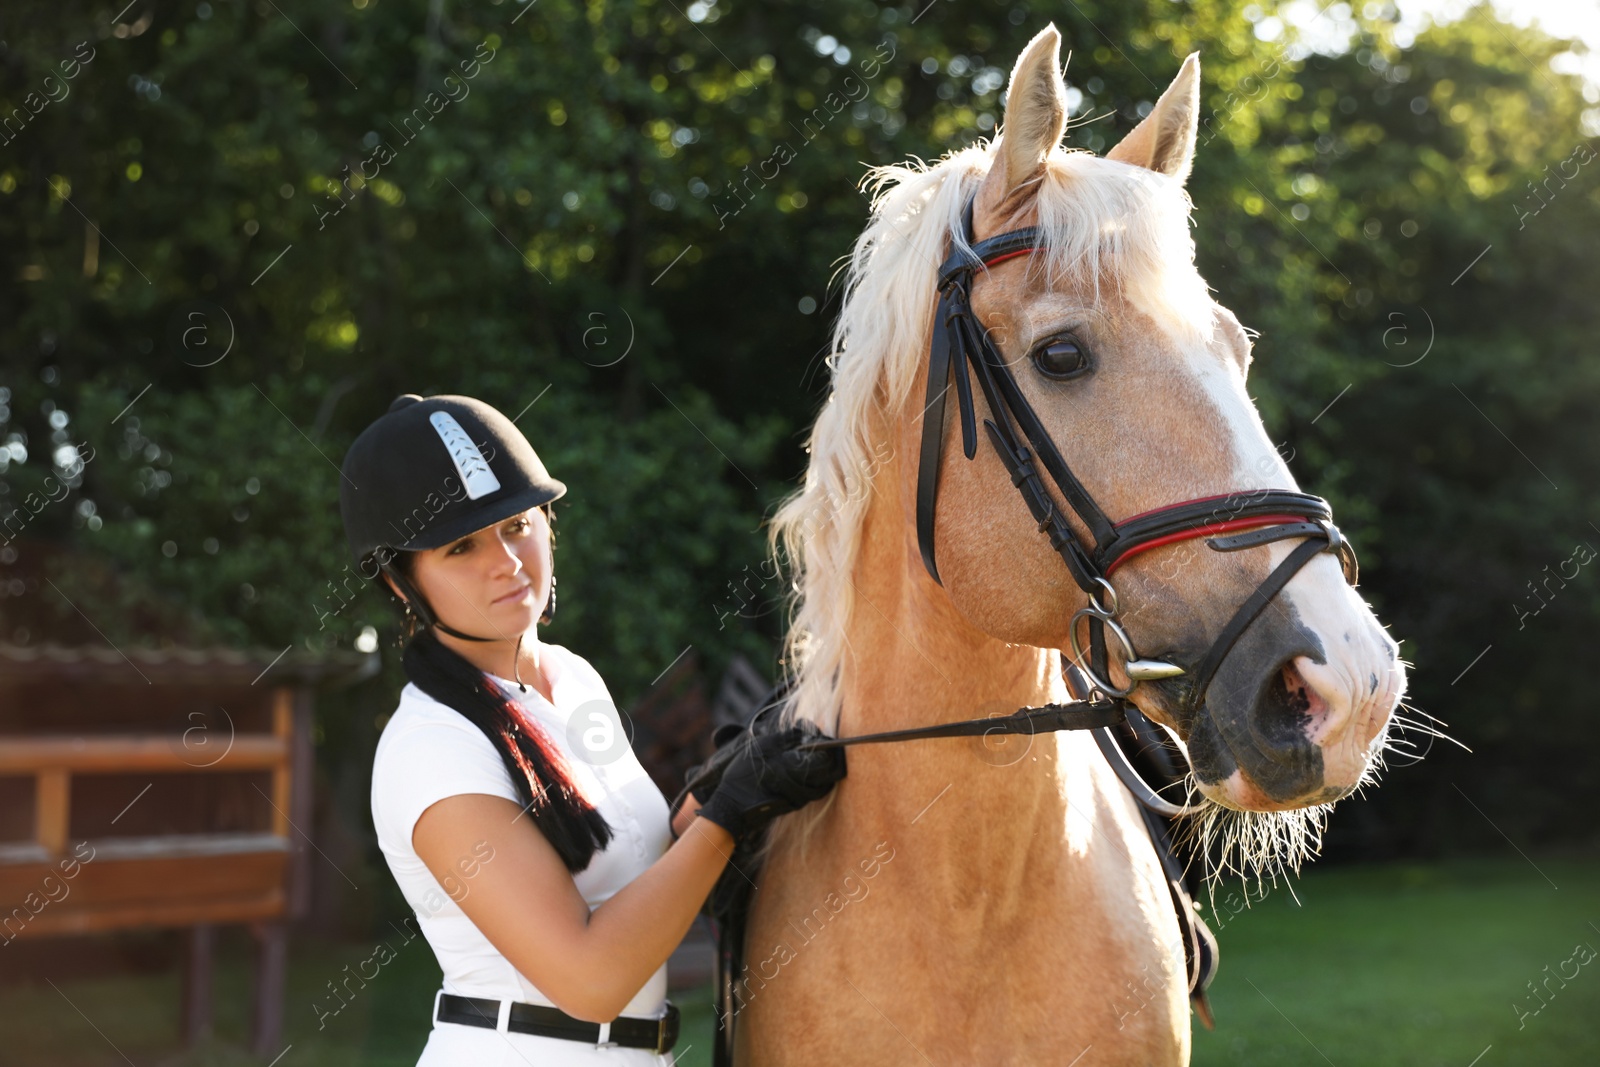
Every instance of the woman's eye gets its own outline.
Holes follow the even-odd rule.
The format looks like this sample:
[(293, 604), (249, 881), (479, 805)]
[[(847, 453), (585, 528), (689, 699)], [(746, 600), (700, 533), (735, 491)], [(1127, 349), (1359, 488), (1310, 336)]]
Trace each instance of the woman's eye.
[(459, 542), (449, 548), (446, 555), (455, 555), (460, 554), (470, 548), (471, 544), (470, 538)]
[(1074, 377), (1089, 369), (1090, 362), (1087, 350), (1074, 340), (1062, 338), (1051, 341), (1036, 349), (1033, 354), (1033, 360), (1040, 371), (1048, 377), (1062, 379)]

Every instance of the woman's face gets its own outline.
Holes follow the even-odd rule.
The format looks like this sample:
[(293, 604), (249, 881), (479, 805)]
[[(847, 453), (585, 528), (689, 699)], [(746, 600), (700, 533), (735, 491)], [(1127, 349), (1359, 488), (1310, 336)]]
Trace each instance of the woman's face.
[(550, 530), (544, 511), (536, 507), (435, 549), (419, 551), (413, 559), (412, 580), (442, 622), (464, 633), (512, 641), (533, 627), (549, 597), (552, 569)]

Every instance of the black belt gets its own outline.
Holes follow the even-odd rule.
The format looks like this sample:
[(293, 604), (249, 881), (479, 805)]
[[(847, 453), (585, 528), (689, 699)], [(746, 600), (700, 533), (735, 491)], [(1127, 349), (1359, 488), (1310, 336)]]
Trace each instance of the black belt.
[[(584, 1042), (599, 1046), (601, 1024), (578, 1019), (554, 1007), (512, 1001), (507, 1027), (508, 1031)], [(679, 1034), (679, 1009), (668, 1000), (666, 1014), (658, 1019), (620, 1016), (610, 1022), (608, 1043), (623, 1047), (652, 1049), (659, 1055), (673, 1048)], [(435, 1020), (496, 1030), (501, 1000), (467, 997), (441, 993)]]

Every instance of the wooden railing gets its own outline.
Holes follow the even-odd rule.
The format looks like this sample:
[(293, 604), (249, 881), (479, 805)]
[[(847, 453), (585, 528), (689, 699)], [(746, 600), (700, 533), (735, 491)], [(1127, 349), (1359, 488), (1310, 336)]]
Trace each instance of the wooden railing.
[[(138, 688), (137, 706), (120, 706), (124, 713), (165, 719), (172, 702), (216, 698), (269, 713), (267, 726), (234, 736), (233, 728), (76, 736), (0, 731), (0, 775), (30, 785), (35, 802), (31, 825), (5, 822), (16, 838), (0, 842), (0, 941), (146, 926), (182, 928), (188, 944), (182, 995), (182, 1032), (192, 1044), (210, 1029), (213, 950), (219, 923), (244, 923), (257, 945), (251, 1050), (264, 1061), (280, 1055), (290, 921), (308, 916), (312, 894), (313, 706), (317, 687), (353, 684), (377, 670), (376, 655), (263, 650), (24, 647), (0, 643), (0, 696), (8, 721), (43, 723), (65, 709), (78, 719), (79, 703), (110, 699), (130, 682), (130, 664), (153, 689)], [(239, 775), (217, 789), (178, 779), (196, 795), (214, 796), (224, 813), (201, 812), (192, 822), (172, 776)], [(86, 777), (150, 775), (152, 787), (134, 777), (125, 802), (106, 797), (111, 780), (85, 786)], [(107, 821), (111, 804), (128, 804)], [(185, 825), (198, 832), (164, 832)], [(270, 670), (273, 682), (257, 686)], [(220, 826), (249, 828), (210, 832)]]
[[(143, 734), (90, 736), (38, 735), (0, 739), (0, 776), (32, 776), (35, 780), (34, 851), (11, 846), (0, 852), (0, 865), (9, 856), (43, 853), (44, 857), (61, 857), (67, 852), (71, 814), (71, 782), (74, 775), (143, 773), (233, 773), (264, 770), (271, 773), (271, 834), (287, 840), (290, 830), (294, 715), (292, 690), (283, 687), (273, 692), (272, 733), (236, 735), (227, 739), (227, 748), (214, 759), (186, 745), (184, 734)], [(5, 878), (0, 878), (0, 906), (9, 902), (4, 890)]]

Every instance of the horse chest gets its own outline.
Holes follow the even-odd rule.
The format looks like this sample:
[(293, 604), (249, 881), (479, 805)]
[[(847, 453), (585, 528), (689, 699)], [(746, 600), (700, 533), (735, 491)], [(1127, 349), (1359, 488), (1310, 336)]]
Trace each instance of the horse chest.
[[(1087, 1046), (1100, 1049), (1106, 1063), (1180, 1064), (1187, 1061), (1188, 1023), (1183, 974), (1151, 929), (1175, 924), (1130, 885), (1064, 863), (1056, 870), (1031, 870), (1031, 893), (1000, 889), (902, 843), (863, 886), (869, 888), (833, 913), (817, 905), (838, 890), (827, 863), (800, 864), (775, 856), (751, 921), (746, 952), (761, 979), (743, 1008), (739, 1029), (746, 1064), (926, 1062), (998, 1063), (1069, 1062)], [(855, 845), (816, 842), (811, 856), (850, 856)], [(1139, 914), (1117, 914), (1131, 902)], [(1126, 879), (1139, 875), (1123, 861)]]

